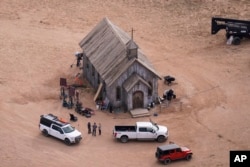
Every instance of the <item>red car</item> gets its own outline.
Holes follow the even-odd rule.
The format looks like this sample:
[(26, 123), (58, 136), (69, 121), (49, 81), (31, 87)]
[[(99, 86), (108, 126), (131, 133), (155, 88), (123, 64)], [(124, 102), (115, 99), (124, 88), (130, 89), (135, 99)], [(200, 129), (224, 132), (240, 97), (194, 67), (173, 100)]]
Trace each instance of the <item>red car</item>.
[(165, 165), (170, 163), (172, 161), (180, 159), (184, 159), (189, 160), (191, 159), (193, 154), (191, 150), (186, 147), (181, 147), (176, 144), (167, 144), (169, 145), (158, 146), (156, 151), (155, 155), (157, 159), (165, 164)]

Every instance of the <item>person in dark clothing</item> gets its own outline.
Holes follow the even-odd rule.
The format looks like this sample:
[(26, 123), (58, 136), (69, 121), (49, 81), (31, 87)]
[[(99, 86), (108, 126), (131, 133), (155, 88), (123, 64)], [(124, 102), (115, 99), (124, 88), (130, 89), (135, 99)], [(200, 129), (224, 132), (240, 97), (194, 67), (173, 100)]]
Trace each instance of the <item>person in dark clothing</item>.
[(94, 121), (93, 127), (91, 128), (93, 128), (92, 132), (92, 136), (96, 136), (96, 132), (97, 126), (95, 122)]
[(110, 102), (109, 111), (111, 114), (113, 111), (113, 106)]
[(75, 94), (76, 102), (77, 104), (79, 101), (79, 92), (76, 90)]
[(88, 134), (91, 134), (91, 123), (89, 121), (87, 125), (88, 129)]
[(77, 64), (76, 65), (78, 68), (80, 66), (83, 54), (81, 53), (76, 53)]
[(60, 99), (66, 100), (65, 99), (65, 92), (64, 87), (61, 87), (60, 91), (61, 91)]
[(99, 135), (101, 135), (101, 124), (99, 122), (98, 129)]

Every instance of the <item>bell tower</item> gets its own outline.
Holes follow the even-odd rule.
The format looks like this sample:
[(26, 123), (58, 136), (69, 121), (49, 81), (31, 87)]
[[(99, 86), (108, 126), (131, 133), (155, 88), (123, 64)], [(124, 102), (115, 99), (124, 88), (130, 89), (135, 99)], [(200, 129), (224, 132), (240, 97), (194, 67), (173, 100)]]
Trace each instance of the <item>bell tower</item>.
[(137, 58), (138, 58), (138, 46), (133, 40), (133, 33), (134, 31), (132, 27), (131, 36), (131, 41), (130, 39), (126, 45), (127, 47), (127, 55), (128, 59)]

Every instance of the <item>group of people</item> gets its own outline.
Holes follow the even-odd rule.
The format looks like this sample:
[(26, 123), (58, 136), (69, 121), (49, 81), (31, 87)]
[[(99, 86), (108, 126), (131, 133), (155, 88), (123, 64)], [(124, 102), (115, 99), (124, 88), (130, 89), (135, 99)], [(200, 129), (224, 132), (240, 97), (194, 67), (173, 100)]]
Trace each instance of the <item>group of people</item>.
[(88, 130), (88, 134), (91, 134), (92, 132), (92, 136), (96, 136), (96, 132), (98, 128), (98, 134), (101, 135), (101, 125), (99, 122), (98, 127), (95, 121), (91, 127), (91, 123), (89, 121), (87, 125)]

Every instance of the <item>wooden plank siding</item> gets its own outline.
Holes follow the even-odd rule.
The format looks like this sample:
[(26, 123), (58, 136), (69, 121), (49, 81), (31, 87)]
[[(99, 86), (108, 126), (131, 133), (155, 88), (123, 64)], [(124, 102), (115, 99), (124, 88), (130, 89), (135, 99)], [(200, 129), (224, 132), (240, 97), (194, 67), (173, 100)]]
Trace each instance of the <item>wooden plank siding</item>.
[[(158, 97), (158, 80), (161, 78), (156, 72), (151, 64), (143, 53), (140, 48), (136, 48), (137, 46), (131, 39), (128, 34), (112, 23), (105, 17), (79, 44), (83, 51), (83, 71), (85, 76), (94, 88), (97, 89), (100, 83), (103, 83), (103, 89), (101, 93), (102, 95), (107, 97), (114, 107), (124, 107), (129, 110), (133, 108), (133, 93), (137, 91), (143, 92), (143, 107), (147, 107), (148, 103), (154, 100)], [(128, 46), (126, 46), (134, 43), (136, 56), (128, 55)], [(117, 101), (117, 87), (120, 87), (120, 99)], [(152, 94), (148, 96), (149, 88), (152, 88)]]
[[(114, 102), (114, 106), (118, 106), (121, 105), (123, 101), (128, 105), (124, 106), (128, 108), (128, 109), (132, 109), (132, 96), (134, 92), (139, 90), (143, 92), (144, 92), (144, 107), (148, 107), (147, 106), (148, 103), (154, 101), (158, 96), (158, 78), (150, 71), (139, 63), (135, 62), (134, 63), (134, 64), (129, 67), (111, 86), (107, 87), (107, 94), (109, 99)], [(126, 91), (124, 87), (127, 85), (124, 85), (129, 78), (133, 75), (137, 74), (143, 81), (137, 81), (140, 83), (138, 87), (136, 82), (134, 85), (130, 85), (131, 89), (127, 90)], [(116, 94), (116, 90), (115, 88), (119, 86), (122, 87), (122, 97), (121, 102), (117, 101), (115, 96)], [(151, 82), (152, 86), (152, 94), (150, 97), (148, 94), (149, 82)], [(133, 82), (129, 80), (129, 83), (133, 84)]]

